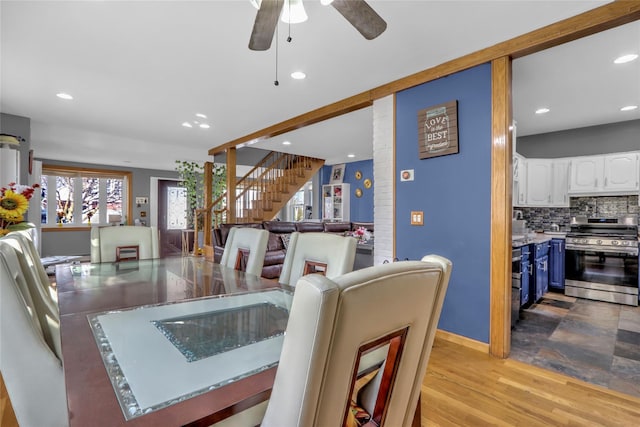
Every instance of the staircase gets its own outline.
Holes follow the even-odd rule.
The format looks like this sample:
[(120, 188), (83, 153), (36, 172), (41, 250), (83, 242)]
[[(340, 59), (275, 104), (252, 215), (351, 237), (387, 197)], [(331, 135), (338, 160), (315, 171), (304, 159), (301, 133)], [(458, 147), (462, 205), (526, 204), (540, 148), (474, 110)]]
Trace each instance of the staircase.
[[(211, 216), (214, 227), (227, 222), (241, 223), (258, 222), (272, 220), (295, 194), (324, 164), (324, 160), (305, 156), (276, 152), (270, 152), (244, 176), (236, 182), (236, 199), (232, 210), (226, 205), (227, 197), (226, 193), (210, 203), (205, 209), (196, 209), (196, 216), (204, 215), (205, 217)], [(211, 241), (205, 238), (203, 248), (206, 256), (213, 258), (213, 249)], [(208, 232), (205, 226), (205, 237)]]
[(324, 160), (303, 156), (275, 152), (271, 152), (245, 176), (238, 181), (236, 185), (237, 195), (235, 209), (235, 222), (239, 223), (267, 221), (272, 220), (303, 185), (310, 180), (315, 173), (323, 166)]

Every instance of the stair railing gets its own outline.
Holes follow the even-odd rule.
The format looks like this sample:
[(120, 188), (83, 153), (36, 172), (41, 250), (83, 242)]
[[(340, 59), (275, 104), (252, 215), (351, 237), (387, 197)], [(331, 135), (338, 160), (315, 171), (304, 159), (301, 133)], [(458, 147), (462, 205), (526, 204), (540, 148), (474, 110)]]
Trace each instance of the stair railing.
[[(243, 223), (252, 222), (273, 210), (274, 201), (280, 202), (284, 194), (288, 194), (291, 185), (296, 183), (296, 176), (304, 176), (304, 170), (312, 167), (314, 161), (324, 161), (310, 157), (278, 152), (270, 152), (242, 177), (236, 182), (236, 217), (232, 222)], [(194, 251), (198, 250), (198, 223), (201, 216), (207, 217), (207, 213), (211, 213), (213, 227), (217, 228), (220, 224), (229, 222), (228, 214), (229, 210), (226, 204), (227, 196), (226, 192), (203, 208), (195, 209), (194, 215), (195, 221), (195, 238)], [(211, 245), (211, 237), (205, 234), (204, 245)], [(273, 212), (274, 217), (278, 212)]]

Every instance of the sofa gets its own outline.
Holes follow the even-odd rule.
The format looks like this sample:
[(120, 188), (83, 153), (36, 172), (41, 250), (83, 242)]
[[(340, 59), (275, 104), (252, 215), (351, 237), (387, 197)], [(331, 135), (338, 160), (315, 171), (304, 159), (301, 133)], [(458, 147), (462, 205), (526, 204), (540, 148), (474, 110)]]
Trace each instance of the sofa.
[(214, 254), (214, 262), (220, 262), (224, 248), (230, 229), (234, 227), (249, 227), (269, 230), (269, 238), (261, 276), (268, 279), (275, 279), (279, 278), (285, 258), (289, 236), (293, 232), (325, 232), (343, 235), (347, 232), (354, 231), (360, 227), (365, 227), (373, 236), (374, 228), (373, 222), (322, 222), (306, 221), (298, 222), (276, 221), (259, 222), (235, 224), (231, 223), (223, 224), (213, 230)]

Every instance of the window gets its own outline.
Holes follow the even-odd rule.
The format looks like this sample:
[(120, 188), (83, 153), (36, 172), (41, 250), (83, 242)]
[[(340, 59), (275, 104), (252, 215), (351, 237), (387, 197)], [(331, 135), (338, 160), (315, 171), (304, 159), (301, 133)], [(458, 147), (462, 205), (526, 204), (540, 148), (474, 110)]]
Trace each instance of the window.
[(88, 226), (92, 224), (105, 225), (109, 224), (109, 216), (116, 218), (120, 217), (124, 223), (130, 216), (131, 207), (130, 198), (131, 172), (44, 165), (42, 173), (41, 184), (42, 188), (41, 219), (43, 226)]
[(185, 214), (187, 210), (187, 200), (186, 189), (183, 187), (167, 187), (167, 203), (166, 207), (167, 217), (167, 230), (179, 230), (187, 228), (187, 219)]

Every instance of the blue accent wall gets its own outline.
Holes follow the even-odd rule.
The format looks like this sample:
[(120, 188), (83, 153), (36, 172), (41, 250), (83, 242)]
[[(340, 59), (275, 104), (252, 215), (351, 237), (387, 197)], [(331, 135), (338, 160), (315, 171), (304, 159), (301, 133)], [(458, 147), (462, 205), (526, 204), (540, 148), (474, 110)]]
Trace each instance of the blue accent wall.
[[(396, 253), (398, 258), (418, 259), (427, 254), (434, 253), (449, 258), (453, 264), (452, 274), (439, 325), (440, 329), (483, 342), (489, 343), (490, 283), (490, 260), (491, 128), (491, 64), (484, 64), (398, 93), (396, 97), (396, 223)], [(458, 100), (459, 153), (450, 155), (420, 160), (418, 153), (417, 111), (452, 100)], [(410, 226), (410, 211), (424, 211), (424, 226)], [(414, 181), (400, 182), (400, 170), (415, 169)]]
[[(345, 164), (345, 170), (343, 182), (350, 184), (350, 221), (359, 222), (373, 222), (374, 213), (373, 212), (373, 206), (375, 182), (373, 178), (373, 160), (365, 160), (363, 161), (358, 161)], [(321, 173), (321, 179), (322, 185), (329, 184), (332, 166), (323, 166)], [(374, 183), (369, 189), (365, 189), (363, 181), (368, 178)], [(361, 189), (364, 194), (359, 198), (354, 195), (357, 188)], [(358, 170), (362, 172), (362, 178), (359, 180), (355, 178), (355, 174)]]

